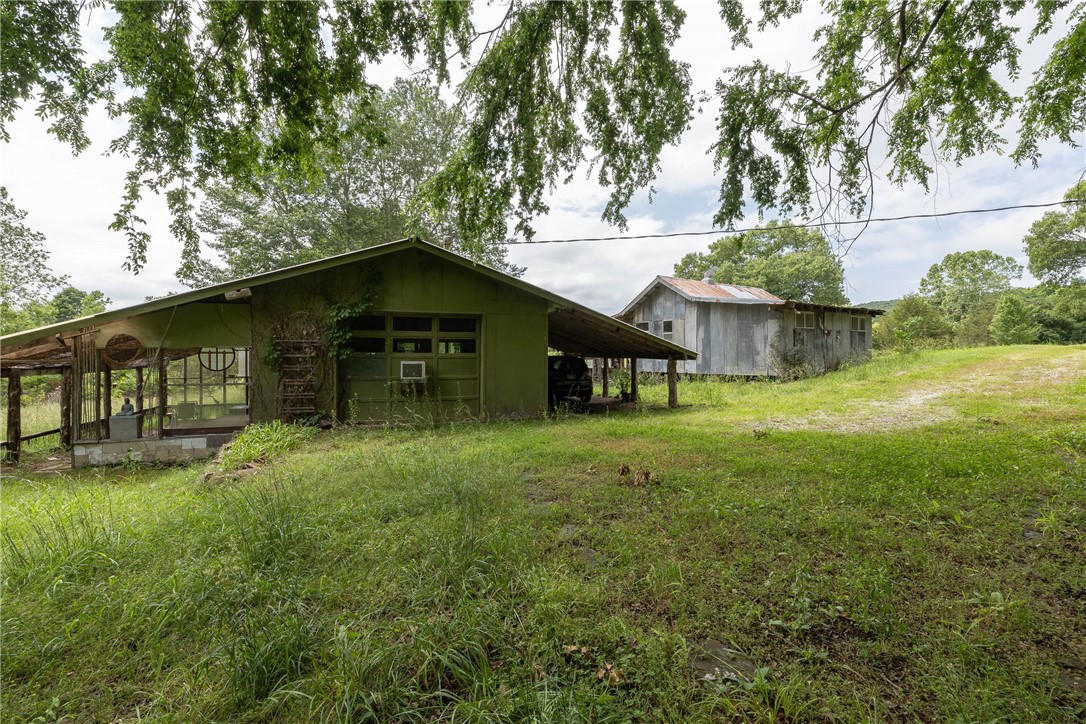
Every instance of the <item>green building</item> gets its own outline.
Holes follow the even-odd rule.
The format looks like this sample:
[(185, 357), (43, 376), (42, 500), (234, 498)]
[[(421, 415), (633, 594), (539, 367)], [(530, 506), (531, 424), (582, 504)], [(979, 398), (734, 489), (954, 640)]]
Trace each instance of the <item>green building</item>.
[[(586, 357), (684, 360), (697, 356), (687, 349), (417, 238), (407, 239), (0, 338), (0, 373), (9, 380), (8, 454), (19, 454), (20, 377), (31, 374), (60, 374), (62, 381), (61, 442), (72, 447), (74, 464), (110, 463), (125, 455), (148, 461), (203, 456), (249, 422), (307, 419), (375, 423), (541, 416), (547, 409), (547, 359), (549, 350)], [(130, 396), (136, 415), (115, 415), (123, 395)]]

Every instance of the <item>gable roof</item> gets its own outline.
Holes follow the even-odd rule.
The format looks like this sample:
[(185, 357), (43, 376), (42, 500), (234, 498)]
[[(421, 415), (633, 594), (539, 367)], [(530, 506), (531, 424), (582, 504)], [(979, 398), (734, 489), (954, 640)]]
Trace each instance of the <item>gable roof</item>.
[(413, 248), (433, 255), (546, 300), (550, 303), (550, 343), (555, 349), (592, 356), (695, 359), (696, 353), (558, 295), (448, 250), (417, 238), (407, 238), (277, 270), (160, 298), (134, 305), (7, 335), (0, 337), (0, 361), (11, 349), (42, 342), (54, 342), (58, 336), (84, 328), (197, 302), (221, 298), (228, 293), (285, 280)]
[(765, 290), (754, 287), (709, 283), (709, 282), (658, 275), (622, 311), (615, 315), (618, 319), (625, 317), (659, 286), (667, 287), (689, 301), (717, 303), (750, 303), (757, 304), (780, 303), (786, 301)]
[(871, 314), (876, 315), (883, 311), (845, 305), (830, 305), (801, 302), (783, 299), (761, 288), (745, 286), (722, 284), (664, 276), (658, 276), (644, 289), (620, 312), (613, 316), (620, 319), (627, 319), (641, 302), (659, 287), (663, 286), (673, 291), (689, 301), (695, 302), (737, 304), (762, 304), (775, 307), (794, 308), (803, 310), (824, 309)]

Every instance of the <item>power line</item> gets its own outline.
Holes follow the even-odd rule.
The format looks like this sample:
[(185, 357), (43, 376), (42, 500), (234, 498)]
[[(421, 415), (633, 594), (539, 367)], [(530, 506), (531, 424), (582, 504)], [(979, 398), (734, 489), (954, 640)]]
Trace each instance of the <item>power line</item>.
[[(1075, 199), (1048, 203), (1026, 204), (990, 208), (962, 210), (854, 220), (815, 222), (792, 224), (793, 228), (820, 228), (922, 219), (939, 218), (962, 215), (990, 213), (1021, 209), (1045, 208), (1070, 204), (1085, 204), (1086, 199)], [(705, 231), (671, 232), (670, 233), (553, 239), (527, 240), (508, 239), (502, 242), (506, 245), (524, 245), (629, 240), (674, 238), (675, 237), (731, 234), (769, 230), (775, 227), (763, 226), (729, 229), (716, 229)]]

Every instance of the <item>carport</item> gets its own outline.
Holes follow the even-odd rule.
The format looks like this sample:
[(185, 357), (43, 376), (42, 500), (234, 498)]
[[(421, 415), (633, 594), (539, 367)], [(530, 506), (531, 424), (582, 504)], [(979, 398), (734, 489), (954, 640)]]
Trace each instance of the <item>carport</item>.
[(602, 376), (604, 397), (608, 396), (609, 359), (624, 359), (629, 360), (631, 400), (638, 401), (637, 359), (667, 359), (668, 407), (678, 406), (677, 389), (677, 360), (696, 359), (697, 354), (693, 351), (613, 318), (604, 316), (592, 310), (575, 305), (551, 310), (548, 316), (549, 346), (562, 352), (588, 358), (600, 358), (604, 360)]

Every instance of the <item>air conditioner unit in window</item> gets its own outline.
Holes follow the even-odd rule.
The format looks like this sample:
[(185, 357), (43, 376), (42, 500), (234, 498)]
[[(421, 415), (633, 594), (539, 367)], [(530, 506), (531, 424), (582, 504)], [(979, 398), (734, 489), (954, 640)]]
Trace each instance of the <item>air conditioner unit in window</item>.
[(417, 361), (403, 360), (400, 364), (400, 376), (402, 382), (424, 382), (426, 375), (426, 361)]

